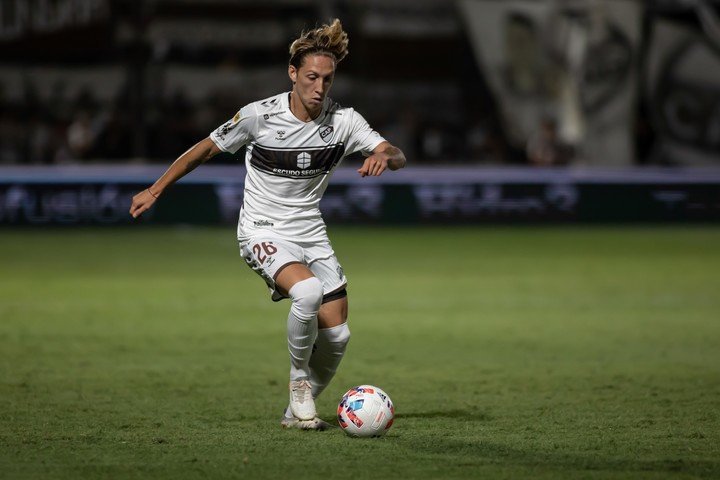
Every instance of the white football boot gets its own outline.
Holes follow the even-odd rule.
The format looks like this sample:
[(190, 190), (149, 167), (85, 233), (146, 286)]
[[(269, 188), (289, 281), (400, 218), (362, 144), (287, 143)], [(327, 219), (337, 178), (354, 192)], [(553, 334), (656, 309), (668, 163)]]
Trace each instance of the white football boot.
[(311, 420), (300, 420), (292, 414), (289, 406), (285, 411), (280, 423), (283, 428), (290, 429), (311, 430), (324, 431), (333, 427), (332, 425), (317, 417)]
[(290, 409), (292, 414), (299, 420), (313, 420), (317, 415), (315, 404), (312, 395), (312, 387), (310, 383), (306, 378), (301, 380), (293, 381), (289, 382), (289, 389)]

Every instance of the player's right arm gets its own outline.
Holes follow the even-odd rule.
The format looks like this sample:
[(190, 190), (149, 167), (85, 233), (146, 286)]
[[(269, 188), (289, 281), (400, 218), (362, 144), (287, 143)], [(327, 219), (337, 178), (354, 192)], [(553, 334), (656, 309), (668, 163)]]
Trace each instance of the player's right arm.
[(209, 136), (196, 144), (176, 159), (164, 174), (151, 186), (135, 195), (129, 212), (135, 219), (152, 206), (164, 191), (168, 187), (193, 170), (198, 166), (222, 151)]

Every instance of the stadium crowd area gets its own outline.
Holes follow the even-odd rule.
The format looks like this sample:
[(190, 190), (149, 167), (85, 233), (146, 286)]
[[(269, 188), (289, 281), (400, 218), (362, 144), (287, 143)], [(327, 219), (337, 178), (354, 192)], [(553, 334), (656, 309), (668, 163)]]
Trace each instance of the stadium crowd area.
[[(412, 163), (548, 165), (580, 164), (588, 160), (576, 145), (559, 144), (555, 119), (550, 116), (521, 129), (498, 111), (507, 110), (490, 91), (486, 72), (480, 71), (464, 20), (454, 2), (439, 0), (269, 0), (263, 3), (231, 0), (153, 0), (146, 2), (119, 0), (59, 0), (55, 2), (8, 0), (1, 13), (0, 31), (0, 165), (39, 165), (73, 163), (167, 163), (222, 124), (244, 105), (291, 88), (286, 72), (288, 45), (298, 31), (315, 26), (319, 19), (340, 18), (350, 35), (350, 53), (340, 66), (330, 97), (344, 105), (356, 107), (376, 130), (403, 149)], [(632, 127), (636, 164), (668, 163), (657, 155), (653, 125), (644, 100), (639, 103)], [(218, 156), (213, 162), (237, 163), (243, 154)], [(669, 1), (648, 2), (677, 16)]]
[[(100, 99), (90, 86), (85, 86), (74, 96), (65, 95), (63, 85), (58, 84), (49, 98), (40, 98), (30, 79), (24, 87), (22, 98), (18, 100), (0, 99), (0, 164), (55, 164), (100, 161), (113, 162), (165, 160), (177, 157), (185, 149), (206, 136), (252, 98), (230, 94), (222, 90), (210, 92), (202, 101), (191, 98), (184, 89), (178, 89), (167, 95), (150, 99), (144, 103), (140, 123), (131, 107), (132, 96), (128, 88), (123, 87), (111, 100)], [(439, 120), (408, 104), (398, 106), (397, 114), (359, 107), (371, 125), (396, 144), (402, 145), (416, 162), (453, 161), (502, 161), (504, 147), (501, 140), (492, 127), (493, 119), (481, 113), (470, 124), (459, 115), (456, 120)], [(341, 95), (338, 101), (352, 105), (353, 101)], [(233, 162), (237, 160), (227, 155), (220, 161)], [(282, 76), (284, 72), (280, 67), (277, 75)]]
[[(158, 0), (150, 3), (95, 0), (99, 19), (92, 24), (70, 25), (51, 33), (13, 32), (16, 38), (0, 42), (0, 164), (48, 164), (94, 162), (164, 162), (174, 158), (232, 116), (242, 105), (291, 88), (285, 70), (288, 42), (299, 29), (315, 26), (318, 18), (341, 17), (351, 35), (350, 55), (340, 66), (331, 97), (342, 104), (356, 107), (376, 130), (404, 149), (413, 162), (524, 162), (524, 152), (508, 152), (496, 120), (495, 107), (476, 64), (455, 8), (442, 0), (400, 1), (269, 1), (261, 6), (248, 2)], [(227, 155), (213, 161), (236, 162)]]

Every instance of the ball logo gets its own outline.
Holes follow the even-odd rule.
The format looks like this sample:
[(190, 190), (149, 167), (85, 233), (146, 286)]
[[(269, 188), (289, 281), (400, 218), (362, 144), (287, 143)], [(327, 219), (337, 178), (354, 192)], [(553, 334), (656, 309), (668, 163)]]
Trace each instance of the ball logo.
[(342, 397), (338, 406), (337, 413), (338, 423), (345, 433), (354, 437), (379, 437), (385, 434), (392, 425), (394, 417), (394, 406), (386, 393), (377, 387), (370, 385), (362, 385), (351, 389)]
[(306, 169), (310, 166), (311, 162), (311, 156), (310, 154), (306, 152), (301, 152), (297, 157), (297, 164), (298, 168), (302, 169)]

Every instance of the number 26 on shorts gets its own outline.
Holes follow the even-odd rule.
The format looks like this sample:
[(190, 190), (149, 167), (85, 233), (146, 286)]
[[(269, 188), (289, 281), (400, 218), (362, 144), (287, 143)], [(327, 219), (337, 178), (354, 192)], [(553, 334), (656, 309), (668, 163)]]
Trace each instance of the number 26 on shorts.
[(260, 242), (252, 245), (252, 250), (260, 264), (264, 264), (268, 257), (272, 255), (277, 252), (277, 248), (273, 244), (273, 242)]

